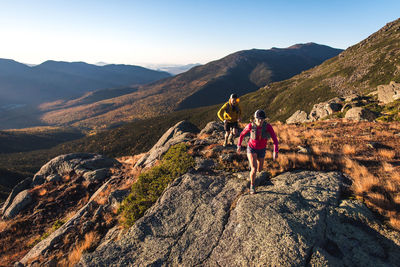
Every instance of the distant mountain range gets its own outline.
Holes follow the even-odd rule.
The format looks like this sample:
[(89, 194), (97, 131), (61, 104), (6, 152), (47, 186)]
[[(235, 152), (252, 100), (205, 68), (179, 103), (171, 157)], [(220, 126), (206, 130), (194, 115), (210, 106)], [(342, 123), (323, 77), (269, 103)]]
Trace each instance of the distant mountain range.
[(87, 92), (100, 89), (142, 85), (151, 82), (172, 76), (166, 72), (156, 71), (137, 66), (129, 65), (110, 65), (100, 66), (89, 64), (82, 62), (70, 62), (47, 61), (39, 65), (31, 66), (7, 59), (0, 59), (0, 106), (10, 104), (25, 104), (34, 105), (49, 101), (60, 99), (69, 99), (78, 97)]
[(160, 71), (164, 71), (174, 75), (176, 75), (187, 71), (194, 67), (201, 65), (202, 64), (196, 63), (194, 64), (188, 64), (184, 65), (180, 64), (173, 65), (167, 64), (153, 64), (145, 65), (145, 67), (152, 69), (154, 69)]
[(137, 91), (117, 97), (90, 103), (86, 101), (83, 105), (77, 105), (78, 101), (74, 101), (69, 105), (64, 104), (58, 108), (48, 108), (44, 104), (43, 113), (41, 120), (51, 125), (71, 125), (83, 128), (107, 127), (117, 122), (141, 118), (147, 118), (167, 113), (176, 110), (211, 105), (225, 101), (232, 92), (242, 95), (253, 91), (272, 82), (283, 80), (321, 63), (325, 60), (338, 55), (342, 50), (312, 43), (295, 45), (288, 48), (275, 48), (267, 50), (256, 49), (241, 51), (227, 56), (219, 60), (195, 67), (184, 73), (165, 79), (138, 87)]

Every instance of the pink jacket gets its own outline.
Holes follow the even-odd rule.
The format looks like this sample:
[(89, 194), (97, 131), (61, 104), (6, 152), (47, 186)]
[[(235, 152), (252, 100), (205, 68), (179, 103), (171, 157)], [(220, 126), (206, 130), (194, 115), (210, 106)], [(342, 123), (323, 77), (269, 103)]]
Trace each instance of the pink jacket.
[[(248, 144), (251, 148), (256, 149), (262, 149), (266, 148), (267, 143), (268, 139), (262, 139), (261, 136), (262, 126), (258, 126), (256, 132), (256, 139), (249, 139)], [(274, 151), (278, 153), (278, 140), (274, 131), (271, 125), (267, 123), (267, 131), (270, 135), (274, 143)], [(238, 145), (236, 146), (240, 147), (242, 143), (244, 136), (248, 133), (250, 133), (252, 126), (250, 122), (244, 129), (241, 133), (239, 138)]]

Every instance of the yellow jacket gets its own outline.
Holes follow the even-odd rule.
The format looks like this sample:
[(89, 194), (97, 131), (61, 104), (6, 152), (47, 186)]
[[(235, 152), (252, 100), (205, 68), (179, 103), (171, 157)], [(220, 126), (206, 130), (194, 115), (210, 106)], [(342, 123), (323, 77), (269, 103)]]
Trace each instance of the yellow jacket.
[(233, 106), (229, 104), (229, 100), (228, 102), (224, 104), (218, 112), (217, 114), (220, 120), (222, 121), (226, 120), (230, 122), (236, 122), (241, 116), (241, 109), (239, 105), (240, 104), (233, 105)]

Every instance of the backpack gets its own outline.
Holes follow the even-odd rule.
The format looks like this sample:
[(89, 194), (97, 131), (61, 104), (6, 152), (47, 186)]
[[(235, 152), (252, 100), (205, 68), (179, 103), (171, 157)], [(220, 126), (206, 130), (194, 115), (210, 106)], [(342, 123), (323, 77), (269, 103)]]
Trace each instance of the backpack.
[[(269, 139), (271, 137), (268, 131), (267, 130), (267, 123), (264, 121), (262, 125), (261, 136), (262, 139)], [(254, 140), (256, 140), (257, 126), (255, 123), (251, 123), (251, 127), (250, 138)]]

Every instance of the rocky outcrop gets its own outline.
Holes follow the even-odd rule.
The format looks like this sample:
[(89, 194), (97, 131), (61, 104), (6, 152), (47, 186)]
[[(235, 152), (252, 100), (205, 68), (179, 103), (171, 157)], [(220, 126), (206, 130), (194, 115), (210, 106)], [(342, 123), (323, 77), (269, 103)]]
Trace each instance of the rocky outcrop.
[(291, 124), (304, 123), (309, 121), (309, 118), (306, 112), (299, 110), (297, 110), (293, 115), (286, 120), (287, 125), (288, 124)]
[(350, 120), (359, 121), (371, 121), (375, 120), (376, 116), (374, 113), (367, 109), (360, 107), (356, 107), (349, 109), (346, 113), (345, 118)]
[(121, 164), (114, 159), (108, 158), (102, 155), (96, 154), (67, 154), (56, 157), (46, 164), (35, 174), (34, 178), (27, 178), (15, 186), (6, 201), (2, 206), (1, 213), (3, 215), (3, 219), (10, 219), (14, 217), (24, 210), (25, 207), (32, 203), (33, 199), (28, 189), (31, 189), (46, 182), (62, 182), (64, 176), (74, 174), (80, 175), (89, 182), (101, 181), (110, 175), (110, 168), (117, 167)]
[(397, 83), (392, 81), (389, 85), (379, 85), (378, 88), (378, 100), (384, 103), (385, 104), (395, 101), (395, 100), (400, 99), (400, 83)]
[(32, 179), (31, 177), (28, 177), (16, 185), (12, 190), (7, 199), (0, 210), (0, 214), (3, 214), (13, 202), (14, 198), (22, 191), (31, 187)]
[[(21, 263), (25, 264), (31, 259), (37, 258), (40, 256), (45, 256), (47, 252), (51, 250), (59, 242), (67, 235), (71, 235), (71, 233), (78, 232), (78, 229), (82, 228), (83, 225), (88, 222), (88, 214), (93, 213), (94, 207), (98, 207), (94, 200), (100, 194), (105, 191), (108, 185), (113, 182), (113, 180), (118, 178), (112, 178), (102, 185), (91, 197), (85, 206), (80, 209), (76, 214), (48, 237), (40, 242), (29, 251), (20, 261)], [(84, 233), (88, 231), (83, 231)], [(98, 208), (95, 210), (99, 210)]]
[(326, 102), (322, 102), (314, 105), (309, 115), (304, 111), (298, 110), (290, 117), (286, 120), (287, 125), (288, 124), (294, 124), (301, 123), (310, 122), (325, 118), (330, 115), (341, 110), (343, 105), (342, 102), (345, 100), (342, 98), (335, 98)]
[(366, 96), (362, 96), (354, 94), (342, 97), (337, 97), (325, 102), (319, 103), (314, 105), (309, 115), (304, 111), (298, 110), (290, 117), (286, 121), (287, 124), (296, 124), (316, 121), (328, 118), (334, 116), (342, 118), (344, 114), (347, 119), (358, 121), (364, 120), (371, 121), (376, 119), (378, 115), (375, 114), (366, 107), (364, 106), (371, 105), (377, 105), (377, 101), (373, 99), (372, 95)]
[(5, 210), (3, 214), (3, 219), (10, 219), (14, 217), (32, 202), (32, 197), (29, 191), (30, 190), (25, 190), (17, 194), (10, 206), (6, 209)]
[(341, 110), (342, 106), (341, 102), (344, 100), (341, 98), (335, 98), (325, 102), (320, 103), (314, 105), (309, 115), (309, 120), (311, 121), (315, 121), (326, 117), (332, 114)]
[(159, 160), (163, 154), (166, 153), (171, 146), (179, 143), (188, 141), (192, 139), (194, 133), (198, 133), (199, 129), (191, 123), (187, 121), (181, 121), (172, 127), (166, 132), (164, 134), (159, 140), (152, 148), (152, 149), (139, 159), (135, 166), (136, 167), (141, 167), (146, 168), (152, 166), (158, 158)]
[(33, 185), (38, 185), (42, 184), (47, 181), (52, 180), (60, 180), (54, 178), (60, 175), (60, 177), (71, 173), (75, 173), (81, 175), (88, 179), (104, 179), (106, 169), (119, 166), (121, 164), (114, 159), (109, 158), (99, 154), (91, 154), (82, 153), (78, 154), (68, 154), (59, 156), (53, 159), (43, 166), (35, 175), (33, 179)]
[(120, 240), (106, 244), (93, 253), (87, 254), (81, 259), (80, 266), (121, 266), (132, 265), (145, 266), (149, 265), (166, 266), (171, 265), (194, 266), (244, 266), (261, 265), (268, 266), (327, 265), (338, 266), (376, 263), (394, 267), (399, 261), (400, 253), (398, 233), (379, 225), (371, 212), (360, 202), (348, 200), (342, 200), (340, 192), (345, 180), (338, 172), (327, 173), (303, 171), (292, 173), (286, 173), (273, 178), (270, 182), (262, 181), (255, 196), (244, 193), (248, 182), (238, 177), (247, 177), (247, 173), (234, 176), (224, 172), (217, 175), (207, 175), (192, 173), (184, 175), (171, 184), (152, 208), (146, 212), (145, 216), (138, 220)]

